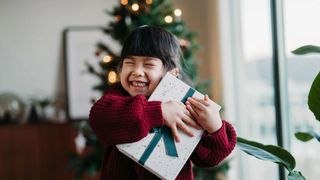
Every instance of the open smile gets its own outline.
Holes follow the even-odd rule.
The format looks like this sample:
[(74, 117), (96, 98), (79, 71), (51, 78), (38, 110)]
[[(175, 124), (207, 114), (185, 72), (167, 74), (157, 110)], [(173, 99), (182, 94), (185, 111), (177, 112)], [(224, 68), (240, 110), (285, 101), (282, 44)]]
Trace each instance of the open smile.
[(146, 82), (136, 81), (132, 81), (129, 83), (133, 86), (139, 87), (143, 87), (147, 86), (147, 83)]
[(142, 90), (148, 89), (147, 88), (149, 84), (149, 83), (141, 81), (130, 81), (130, 85), (133, 89), (141, 91)]

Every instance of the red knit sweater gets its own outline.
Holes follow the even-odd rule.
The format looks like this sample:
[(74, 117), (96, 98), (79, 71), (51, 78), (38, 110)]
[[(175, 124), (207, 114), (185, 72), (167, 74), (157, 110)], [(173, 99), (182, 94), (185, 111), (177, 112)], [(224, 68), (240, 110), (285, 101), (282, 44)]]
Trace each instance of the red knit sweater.
[[(139, 140), (146, 136), (151, 128), (158, 127), (164, 125), (160, 101), (152, 101), (148, 102), (146, 98), (142, 95), (132, 97), (124, 95), (118, 92), (109, 92), (94, 104), (90, 112), (90, 124), (97, 137), (101, 142), (105, 148), (105, 152), (101, 177), (102, 180), (124, 180), (131, 179), (143, 180), (158, 179), (157, 177), (129, 158), (117, 150), (115, 144), (134, 142)], [(180, 172), (176, 179), (181, 180), (193, 180), (191, 160), (194, 165), (202, 167), (208, 167), (217, 165), (231, 153), (236, 143), (236, 134), (234, 128), (228, 122), (224, 121), (221, 129), (216, 132), (211, 134), (205, 133), (189, 159)]]

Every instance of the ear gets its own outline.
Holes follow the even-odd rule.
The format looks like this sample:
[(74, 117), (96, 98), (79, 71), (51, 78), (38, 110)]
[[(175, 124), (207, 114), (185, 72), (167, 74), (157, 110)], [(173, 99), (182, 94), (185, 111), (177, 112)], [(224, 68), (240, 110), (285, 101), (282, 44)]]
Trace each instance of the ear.
[(180, 72), (178, 68), (175, 68), (169, 71), (169, 72), (176, 77), (180, 74)]

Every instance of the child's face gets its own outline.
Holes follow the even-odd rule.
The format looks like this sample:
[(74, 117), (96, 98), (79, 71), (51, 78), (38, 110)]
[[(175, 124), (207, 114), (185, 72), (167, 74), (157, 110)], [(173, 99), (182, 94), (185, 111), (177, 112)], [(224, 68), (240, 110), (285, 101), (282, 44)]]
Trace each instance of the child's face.
[(131, 56), (126, 58), (125, 58), (122, 65), (122, 69), (120, 73), (120, 80), (121, 84), (126, 91), (132, 96), (136, 95), (141, 94), (147, 97), (149, 97), (159, 83), (161, 79), (165, 73), (164, 66), (161, 60), (157, 58), (153, 57), (135, 56)]

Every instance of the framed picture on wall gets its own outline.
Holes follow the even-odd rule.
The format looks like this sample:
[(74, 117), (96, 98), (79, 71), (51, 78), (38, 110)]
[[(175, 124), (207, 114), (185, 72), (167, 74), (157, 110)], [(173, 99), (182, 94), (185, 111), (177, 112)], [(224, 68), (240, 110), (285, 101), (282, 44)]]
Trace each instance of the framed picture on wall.
[(99, 42), (100, 43), (111, 46), (113, 51), (118, 53), (120, 50), (120, 45), (116, 42), (109, 36), (103, 32), (103, 27), (68, 27), (63, 31), (64, 47), (65, 70), (66, 80), (66, 93), (67, 101), (66, 99), (67, 108), (66, 106), (67, 115), (70, 120), (81, 120), (88, 119), (90, 109), (92, 105), (92, 99), (98, 99), (102, 94), (98, 91), (93, 89), (94, 86), (100, 83), (99, 78), (88, 72), (87, 63), (94, 67), (96, 70), (101, 71), (99, 64), (103, 57), (97, 55), (96, 52), (98, 50), (97, 46)]

